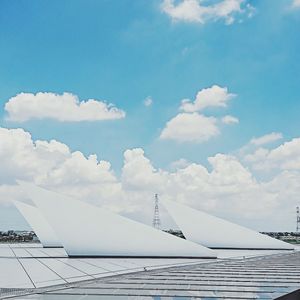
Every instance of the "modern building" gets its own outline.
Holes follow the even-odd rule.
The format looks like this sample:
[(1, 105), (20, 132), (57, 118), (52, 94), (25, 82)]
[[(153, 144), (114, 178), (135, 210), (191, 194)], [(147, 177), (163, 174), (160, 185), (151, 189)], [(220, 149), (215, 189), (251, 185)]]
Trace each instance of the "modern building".
[(281, 249), (292, 250), (295, 248), (291, 244), (275, 239), (255, 231), (208, 214), (204, 212), (197, 210), (176, 202), (167, 200), (163, 200), (162, 203), (183, 233), (186, 239), (210, 248), (245, 249)]
[(27, 222), (34, 231), (44, 248), (45, 247), (62, 247), (62, 245), (58, 238), (56, 234), (45, 218), (36, 207), (19, 201), (14, 201), (14, 204), (23, 216)]
[(54, 230), (64, 248), (70, 257), (93, 257), (97, 256), (122, 257), (179, 257), (216, 258), (216, 253), (210, 249), (191, 241), (187, 241), (151, 227), (126, 218), (99, 207), (94, 206), (70, 197), (41, 188), (26, 182), (19, 182), (22, 189), (35, 204)]
[[(21, 187), (34, 202), (36, 207), (21, 203), (16, 204), (27, 217), (32, 218), (31, 214), (38, 212), (54, 232), (65, 248), (44, 248), (39, 244), (0, 244), (0, 299), (32, 300), (45, 299), (53, 300), (86, 299), (196, 299), (298, 299), (300, 295), (300, 249), (296, 247), (294, 251), (286, 251), (292, 247), (285, 243), (278, 243), (271, 238), (265, 240), (256, 232), (176, 203), (164, 201), (165, 205), (180, 226), (186, 238), (192, 239), (198, 243), (179, 238), (72, 198), (40, 188), (28, 183), (20, 182)], [(200, 238), (212, 248), (219, 248), (214, 251), (198, 244)], [(248, 247), (247, 237), (256, 247)], [(191, 223), (197, 230), (193, 231), (190, 227)], [(179, 219), (177, 214), (185, 216)]]
[(88, 257), (78, 258), (71, 258), (67, 256), (63, 248), (42, 248), (40, 244), (35, 245), (17, 244), (0, 244), (0, 299), (37, 300), (54, 300), (105, 299), (118, 300), (123, 299), (134, 300), (139, 299), (152, 300), (163, 299), (168, 300), (183, 299), (276, 299), (281, 296), (288, 294), (285, 299), (299, 299), (300, 267), (300, 251), (270, 250), (217, 250), (220, 259), (155, 258), (92, 258)]

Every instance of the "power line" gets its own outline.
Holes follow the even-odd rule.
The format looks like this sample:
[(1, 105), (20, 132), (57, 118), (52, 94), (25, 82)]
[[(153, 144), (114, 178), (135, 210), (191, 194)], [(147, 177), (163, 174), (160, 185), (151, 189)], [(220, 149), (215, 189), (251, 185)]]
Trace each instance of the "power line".
[(299, 232), (300, 228), (300, 217), (299, 206), (297, 206), (296, 209), (296, 225), (297, 223), (296, 228), (296, 232)]
[(161, 223), (160, 217), (159, 214), (158, 197), (158, 194), (155, 194), (155, 198), (154, 213), (153, 220), (152, 224), (154, 228), (159, 229), (160, 229)]

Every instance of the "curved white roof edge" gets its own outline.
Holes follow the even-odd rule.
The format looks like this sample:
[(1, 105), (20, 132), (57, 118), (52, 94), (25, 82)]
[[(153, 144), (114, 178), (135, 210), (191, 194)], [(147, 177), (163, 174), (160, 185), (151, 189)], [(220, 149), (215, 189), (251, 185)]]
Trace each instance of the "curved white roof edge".
[(292, 250), (294, 249), (293, 245), (276, 239), (247, 228), (208, 214), (179, 203), (168, 200), (161, 200), (162, 203), (183, 233), (186, 239), (200, 244), (210, 248), (247, 249), (273, 249)]
[(142, 257), (186, 257), (209, 258), (216, 258), (216, 253), (212, 250), (198, 244), (171, 235), (113, 213), (102, 208), (91, 205), (73, 198), (38, 187), (30, 183), (18, 181), (19, 184), (41, 211), (58, 236), (69, 256), (91, 256)]
[(19, 211), (23, 216), (28, 223), (39, 239), (44, 248), (51, 247), (62, 247), (62, 245), (59, 241), (54, 231), (49, 224), (45, 218), (41, 213), (38, 208), (20, 201), (13, 201), (14, 204)]

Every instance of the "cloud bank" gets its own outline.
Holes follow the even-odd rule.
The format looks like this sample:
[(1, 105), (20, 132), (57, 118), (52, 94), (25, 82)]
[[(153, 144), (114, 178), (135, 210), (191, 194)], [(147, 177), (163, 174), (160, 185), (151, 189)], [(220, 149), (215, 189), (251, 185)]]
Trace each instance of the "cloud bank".
[[(230, 219), (235, 216), (239, 216), (245, 225), (246, 220), (252, 220), (252, 227), (257, 228), (256, 222), (268, 219), (268, 224), (275, 230), (284, 223), (291, 230), (294, 223), (290, 216), (299, 200), (300, 186), (300, 138), (294, 139), (268, 151), (260, 161), (250, 162), (249, 167), (242, 163), (236, 156), (220, 153), (208, 158), (209, 167), (184, 160), (179, 163), (175, 162), (176, 166), (173, 170), (155, 168), (150, 160), (141, 148), (129, 149), (124, 152), (124, 163), (120, 176), (116, 176), (108, 161), (99, 160), (96, 155), (85, 156), (79, 151), (72, 152), (66, 144), (53, 140), (49, 141), (33, 140), (30, 134), (22, 129), (12, 129), (0, 128), (0, 159), (2, 163), (0, 171), (0, 200), (2, 204), (14, 199), (22, 200), (23, 196), (15, 185), (15, 180), (20, 179), (32, 181), (43, 186), (111, 209), (122, 214), (135, 218), (150, 224), (153, 210), (153, 194), (158, 192), (160, 197), (181, 202), (217, 215), (226, 216)], [(251, 163), (260, 163), (264, 160), (276, 171), (268, 181), (259, 181), (251, 170)], [(260, 229), (269, 229), (265, 227)]]
[(272, 149), (260, 148), (256, 150), (253, 154), (248, 154), (245, 158), (246, 161), (252, 164), (252, 167), (257, 170), (269, 171), (274, 169), (287, 170), (300, 170), (300, 138), (295, 138), (290, 141), (286, 142), (282, 144), (276, 148)]

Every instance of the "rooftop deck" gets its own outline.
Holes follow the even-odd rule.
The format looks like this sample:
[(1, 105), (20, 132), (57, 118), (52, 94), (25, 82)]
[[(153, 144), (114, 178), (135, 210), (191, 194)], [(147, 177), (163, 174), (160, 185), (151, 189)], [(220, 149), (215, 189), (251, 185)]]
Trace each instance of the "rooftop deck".
[(124, 258), (68, 258), (62, 248), (52, 249), (45, 249), (35, 245), (28, 246), (16, 245), (1, 246), (0, 251), (0, 281), (1, 293), (0, 298), (16, 297), (16, 299), (60, 299), (64, 300), (75, 299), (198, 299), (274, 299), (294, 291), (300, 288), (300, 251), (264, 251), (220, 250), (220, 258), (216, 260), (206, 259), (150, 259), (142, 258), (138, 259)]

